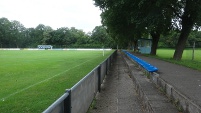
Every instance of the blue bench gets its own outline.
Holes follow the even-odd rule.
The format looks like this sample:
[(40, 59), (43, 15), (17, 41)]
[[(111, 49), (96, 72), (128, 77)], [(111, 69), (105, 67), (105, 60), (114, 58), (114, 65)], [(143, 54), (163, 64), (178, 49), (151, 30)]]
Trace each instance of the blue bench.
[(149, 72), (154, 72), (158, 71), (158, 68), (154, 66), (139, 58), (128, 52), (124, 50), (122, 51), (133, 60), (143, 67), (144, 68)]

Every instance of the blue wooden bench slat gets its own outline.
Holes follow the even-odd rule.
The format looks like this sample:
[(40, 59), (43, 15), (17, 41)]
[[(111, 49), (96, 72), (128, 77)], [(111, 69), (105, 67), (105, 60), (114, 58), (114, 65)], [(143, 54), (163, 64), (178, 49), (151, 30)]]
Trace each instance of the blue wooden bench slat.
[(124, 50), (123, 51), (123, 52), (136, 62), (148, 71), (150, 72), (154, 72), (158, 71), (158, 68), (154, 66), (139, 58), (128, 52)]

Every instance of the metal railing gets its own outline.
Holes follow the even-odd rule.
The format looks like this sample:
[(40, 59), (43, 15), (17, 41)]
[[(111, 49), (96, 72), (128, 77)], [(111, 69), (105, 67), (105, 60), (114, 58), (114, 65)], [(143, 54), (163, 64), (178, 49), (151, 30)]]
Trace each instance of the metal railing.
[(51, 105), (44, 111), (42, 112), (45, 113), (86, 113), (90, 106), (95, 96), (98, 91), (100, 92), (101, 90), (101, 85), (106, 75), (108, 70), (110, 69), (111, 63), (116, 54), (117, 51), (116, 51), (112, 54), (104, 61), (99, 65), (96, 67), (83, 78), (71, 88), (66, 90), (66, 92)]

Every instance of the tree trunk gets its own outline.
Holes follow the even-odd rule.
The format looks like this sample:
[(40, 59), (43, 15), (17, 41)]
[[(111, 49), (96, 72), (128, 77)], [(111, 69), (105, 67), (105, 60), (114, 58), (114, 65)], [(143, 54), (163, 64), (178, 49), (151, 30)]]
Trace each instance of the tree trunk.
[(152, 41), (151, 52), (150, 54), (152, 55), (156, 55), (157, 51), (158, 44), (160, 36), (160, 33), (156, 32), (152, 32), (150, 33), (152, 37)]
[(137, 45), (138, 40), (134, 40), (134, 52), (138, 52), (138, 43)]
[(192, 19), (188, 17), (183, 17), (182, 20), (182, 28), (181, 33), (179, 37), (178, 42), (177, 42), (174, 54), (173, 59), (177, 60), (181, 60), (183, 53), (183, 52), (185, 48), (186, 42), (188, 38), (189, 34), (191, 31), (193, 24)]

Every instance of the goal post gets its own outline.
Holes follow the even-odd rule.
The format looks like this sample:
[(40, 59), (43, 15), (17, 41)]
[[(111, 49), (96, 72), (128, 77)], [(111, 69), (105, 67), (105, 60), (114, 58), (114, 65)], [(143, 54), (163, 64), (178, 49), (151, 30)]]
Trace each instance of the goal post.
[(38, 49), (52, 49), (54, 47), (51, 45), (38, 45)]

